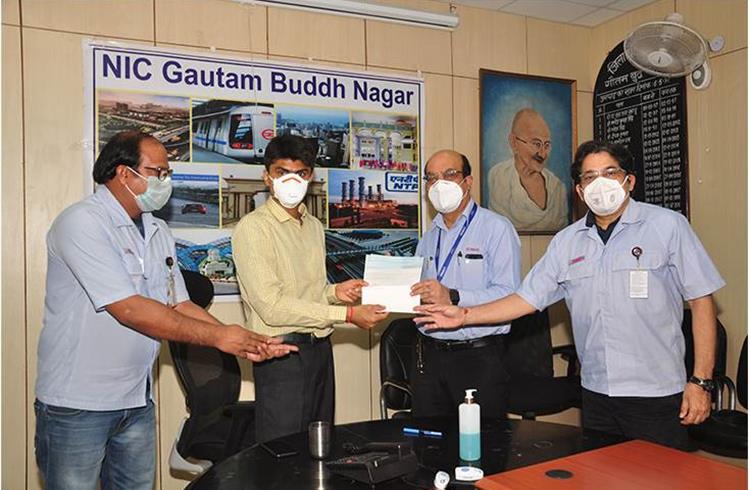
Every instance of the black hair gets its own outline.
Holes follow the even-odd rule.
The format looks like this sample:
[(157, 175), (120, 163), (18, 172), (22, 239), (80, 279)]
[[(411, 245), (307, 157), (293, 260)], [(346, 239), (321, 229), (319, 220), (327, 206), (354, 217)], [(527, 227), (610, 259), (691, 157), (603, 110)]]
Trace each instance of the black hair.
[(94, 181), (98, 184), (103, 184), (115, 177), (116, 169), (119, 165), (125, 165), (133, 169), (137, 168), (141, 160), (141, 155), (140, 146), (143, 140), (150, 139), (158, 140), (152, 136), (136, 130), (118, 132), (110, 139), (101, 151), (94, 165), (92, 174)]
[(300, 161), (312, 170), (314, 167), (317, 154), (316, 140), (312, 141), (299, 136), (288, 134), (274, 137), (269, 143), (266, 149), (264, 160), (266, 171), (277, 160), (283, 159), (296, 160)]
[(580, 177), (582, 169), (582, 164), (585, 158), (592, 154), (604, 152), (608, 153), (612, 158), (616, 160), (621, 168), (626, 171), (626, 174), (632, 174), (634, 167), (634, 159), (632, 153), (623, 145), (600, 140), (590, 140), (581, 144), (576, 151), (574, 160), (571, 166), (571, 177), (576, 184), (580, 183)]

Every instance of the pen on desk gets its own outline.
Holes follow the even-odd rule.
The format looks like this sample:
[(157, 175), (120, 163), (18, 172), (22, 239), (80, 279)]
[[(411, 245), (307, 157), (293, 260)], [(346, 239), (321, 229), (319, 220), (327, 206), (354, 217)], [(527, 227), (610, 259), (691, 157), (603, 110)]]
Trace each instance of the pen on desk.
[(442, 432), (436, 431), (426, 430), (422, 430), (417, 428), (409, 427), (403, 427), (403, 433), (407, 435), (413, 435), (417, 436), (421, 435), (431, 437), (442, 437)]

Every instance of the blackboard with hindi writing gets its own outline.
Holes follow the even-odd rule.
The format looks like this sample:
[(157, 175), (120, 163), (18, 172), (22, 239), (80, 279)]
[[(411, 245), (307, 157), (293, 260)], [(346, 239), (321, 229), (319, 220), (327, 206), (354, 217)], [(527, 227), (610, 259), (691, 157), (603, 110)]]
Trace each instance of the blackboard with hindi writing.
[(624, 145), (633, 153), (635, 162), (636, 185), (633, 196), (636, 200), (654, 204), (680, 212), (688, 217), (688, 167), (685, 77), (674, 78), (660, 77), (648, 74), (632, 66), (625, 56), (622, 42), (609, 53), (600, 69), (594, 91), (594, 138)]

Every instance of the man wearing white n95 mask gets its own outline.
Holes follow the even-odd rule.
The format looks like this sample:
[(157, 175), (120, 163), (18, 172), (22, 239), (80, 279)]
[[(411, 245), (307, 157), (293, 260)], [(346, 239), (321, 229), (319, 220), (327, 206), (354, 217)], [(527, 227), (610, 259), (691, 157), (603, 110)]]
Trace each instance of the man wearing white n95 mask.
[(273, 195), (265, 204), (241, 219), (233, 233), (232, 244), (247, 326), (252, 330), (297, 346), (299, 351), (287, 357), (254, 364), (256, 403), (256, 439), (262, 442), (305, 430), (310, 422), (317, 420), (333, 422), (334, 394), (334, 372), (332, 348), (329, 338), (336, 323), (350, 322), (366, 330), (387, 316), (381, 305), (349, 305), (359, 299), (365, 281), (356, 279), (333, 285), (327, 284), (325, 261), (326, 254), (323, 227), (319, 220), (310, 214), (303, 202), (309, 182), (313, 177), (315, 151), (301, 136), (283, 135), (273, 139), (266, 148), (264, 180)]
[[(432, 155), (425, 167), (425, 178), (430, 202), (439, 213), (418, 244), (416, 254), (429, 259), (421, 281), (412, 287), (412, 295), (420, 295), (423, 304), (435, 304), (469, 306), (487, 302), (512, 294), (520, 283), (520, 241), (510, 221), (504, 217), (478, 206), (469, 195), (473, 180), (468, 159), (456, 151), (444, 150)], [(494, 417), (504, 417), (507, 407), (507, 374), (504, 363), (503, 339), (510, 329), (509, 323), (489, 322), (478, 326), (442, 331), (431, 331), (421, 328), (417, 340), (415, 360), (410, 378), (414, 393), (411, 413), (418, 417), (455, 416), (456, 407), (462, 402), (466, 388), (477, 388), (477, 401), (482, 405), (483, 414)]]
[[(425, 314), (416, 321), (430, 328), (449, 328), (492, 321), (507, 321), (546, 307), (564, 298), (571, 315), (575, 343), (580, 361), (583, 392), (582, 420), (584, 428), (621, 434), (683, 449), (691, 448), (685, 426), (702, 422), (709, 415), (716, 340), (716, 315), (712, 294), (725, 284), (684, 216), (663, 208), (635, 201), (628, 196), (635, 184), (632, 154), (622, 145), (591, 141), (579, 146), (571, 171), (578, 192), (591, 210), (585, 217), (561, 231), (553, 238), (546, 253), (529, 273), (516, 293), (502, 300), (472, 308), (433, 306), (418, 307)], [(683, 300), (691, 307), (695, 365), (692, 373), (685, 373), (685, 344), (682, 332)]]

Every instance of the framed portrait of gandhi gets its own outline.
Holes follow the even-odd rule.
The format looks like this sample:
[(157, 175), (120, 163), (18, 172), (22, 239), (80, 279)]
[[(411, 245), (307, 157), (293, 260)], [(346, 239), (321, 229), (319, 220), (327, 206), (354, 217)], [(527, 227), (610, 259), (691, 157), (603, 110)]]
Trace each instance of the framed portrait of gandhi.
[(570, 167), (576, 146), (576, 80), (571, 80), (507, 73), (480, 69), (480, 143), (481, 165), (481, 205), (509, 218), (519, 234), (553, 234), (580, 216), (580, 200), (576, 194), (570, 172)]

